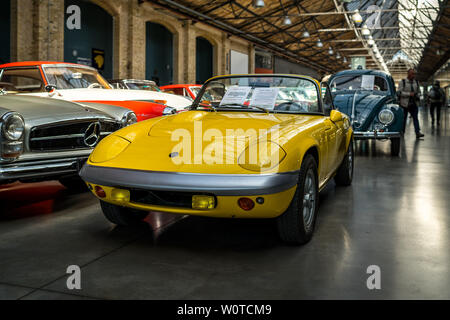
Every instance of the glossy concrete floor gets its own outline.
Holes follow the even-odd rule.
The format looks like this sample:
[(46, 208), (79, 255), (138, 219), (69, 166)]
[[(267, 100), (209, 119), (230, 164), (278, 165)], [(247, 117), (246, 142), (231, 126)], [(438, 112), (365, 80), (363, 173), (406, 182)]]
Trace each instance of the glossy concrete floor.
[[(0, 199), (4, 213), (0, 218), (0, 299), (7, 299), (312, 299), (450, 299), (450, 117), (446, 109), (440, 130), (431, 130), (427, 114), (422, 112), (421, 117), (425, 139), (417, 141), (409, 122), (401, 158), (392, 158), (389, 154), (389, 142), (358, 143), (354, 184), (347, 188), (338, 188), (332, 183), (321, 194), (321, 204), (315, 236), (310, 243), (302, 247), (287, 246), (279, 241), (271, 221), (224, 220), (152, 214), (147, 218), (148, 224), (136, 229), (115, 228), (103, 218), (97, 201), (89, 194), (70, 194), (56, 182), (27, 185), (4, 186), (0, 190)], [(81, 268), (81, 290), (68, 291), (66, 267), (78, 264)], [(372, 264), (381, 268), (381, 290), (367, 290), (367, 268)]]

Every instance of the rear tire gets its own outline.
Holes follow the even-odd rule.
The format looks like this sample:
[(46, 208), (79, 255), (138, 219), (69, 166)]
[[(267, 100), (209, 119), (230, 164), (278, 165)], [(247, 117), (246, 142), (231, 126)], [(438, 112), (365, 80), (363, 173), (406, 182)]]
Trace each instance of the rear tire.
[(391, 155), (396, 157), (399, 156), (400, 152), (401, 139), (399, 138), (391, 138)]
[(100, 201), (101, 206), (104, 216), (111, 222), (117, 225), (122, 226), (128, 226), (137, 225), (143, 222), (142, 221), (148, 214), (147, 212), (139, 211), (119, 206), (115, 205), (102, 201)]
[(68, 178), (62, 178), (58, 180), (62, 185), (68, 189), (73, 192), (87, 192), (88, 190), (87, 186), (83, 180), (79, 177), (70, 177)]
[(300, 171), (297, 189), (289, 207), (282, 215), (277, 218), (277, 223), (278, 233), (281, 239), (285, 242), (298, 245), (307, 243), (312, 237), (314, 230), (319, 203), (317, 164), (313, 156), (308, 154), (303, 161)]
[(346, 154), (340, 166), (337, 171), (334, 180), (335, 178), (335, 183), (340, 186), (347, 186), (351, 185), (353, 177), (354, 165), (354, 154), (353, 139), (349, 142), (349, 146)]

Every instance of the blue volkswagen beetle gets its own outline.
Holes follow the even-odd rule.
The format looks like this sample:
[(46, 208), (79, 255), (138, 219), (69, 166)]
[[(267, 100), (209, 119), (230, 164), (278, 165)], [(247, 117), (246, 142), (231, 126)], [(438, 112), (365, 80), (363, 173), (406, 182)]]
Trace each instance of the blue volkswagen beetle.
[(403, 131), (404, 111), (398, 104), (396, 94), (394, 80), (389, 74), (381, 71), (360, 69), (358, 70), (348, 70), (339, 72), (333, 75), (329, 78), (329, 82), (335, 107), (340, 111), (346, 114), (350, 117), (354, 130), (354, 139), (391, 139), (391, 153), (394, 157), (399, 155), (401, 138)]

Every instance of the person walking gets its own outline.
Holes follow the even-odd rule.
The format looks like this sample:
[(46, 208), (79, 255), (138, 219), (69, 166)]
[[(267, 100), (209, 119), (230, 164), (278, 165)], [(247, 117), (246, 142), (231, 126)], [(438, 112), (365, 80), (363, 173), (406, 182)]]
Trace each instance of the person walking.
[(415, 78), (415, 69), (409, 69), (407, 74), (407, 78), (400, 81), (398, 87), (398, 93), (400, 102), (400, 106), (404, 108), (404, 119), (403, 128), (405, 131), (408, 114), (410, 114), (413, 120), (416, 136), (418, 139), (425, 136), (420, 130), (420, 126), (418, 116), (418, 105), (420, 101), (420, 87), (418, 82)]
[(441, 87), (440, 88), (440, 83), (437, 79), (433, 85), (428, 95), (428, 104), (430, 108), (430, 113), (432, 121), (432, 126), (434, 126), (435, 120), (435, 109), (436, 111), (436, 115), (437, 125), (439, 128), (440, 124), (440, 119), (441, 107), (445, 105), (445, 93)]

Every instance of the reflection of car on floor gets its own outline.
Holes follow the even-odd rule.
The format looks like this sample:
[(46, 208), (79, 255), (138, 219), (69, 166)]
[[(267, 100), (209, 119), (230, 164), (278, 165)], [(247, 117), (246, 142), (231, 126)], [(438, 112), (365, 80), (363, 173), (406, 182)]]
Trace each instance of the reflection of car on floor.
[(6, 184), (16, 181), (29, 182), (59, 179), (62, 184), (70, 188), (78, 188), (83, 185), (78, 176), (78, 170), (87, 159), (95, 145), (102, 139), (113, 132), (128, 125), (127, 121), (122, 120), (129, 118), (130, 110), (113, 106), (108, 106), (108, 114), (98, 109), (99, 105), (95, 104), (81, 104), (55, 99), (13, 95), (0, 95), (0, 184)]
[(161, 86), (160, 89), (164, 92), (170, 93), (185, 97), (189, 99), (195, 100), (195, 99), (199, 92), (202, 86), (201, 85), (189, 84), (175, 84), (173, 85)]
[(173, 113), (191, 105), (192, 101), (175, 95), (145, 90), (122, 90), (112, 89), (111, 85), (100, 75), (96, 69), (83, 65), (54, 62), (17, 62), (0, 65), (0, 82), (9, 84), (6, 90), (19, 94), (23, 94), (49, 97), (79, 102), (92, 102), (128, 108), (134, 111), (139, 121), (159, 116)]
[(391, 139), (391, 154), (395, 156), (399, 155), (401, 138), (403, 130), (404, 113), (402, 108), (398, 105), (396, 96), (395, 85), (392, 77), (386, 73), (381, 71), (357, 69), (359, 70), (348, 70), (339, 72), (331, 76), (329, 81), (336, 108), (350, 117), (353, 126), (355, 139)]
[[(305, 243), (312, 237), (318, 208), (318, 192), (334, 177), (338, 185), (350, 185), (353, 177), (353, 154), (352, 131), (348, 117), (332, 108), (332, 98), (328, 90), (328, 99), (322, 101), (320, 83), (308, 77), (280, 75), (247, 75), (243, 76), (223, 76), (210, 79), (202, 88), (190, 111), (147, 121), (119, 131), (104, 139), (95, 149), (80, 174), (94, 194), (101, 200), (101, 206), (106, 217), (115, 224), (126, 225), (136, 222), (143, 218), (149, 210), (163, 212), (226, 218), (276, 218), (280, 237), (287, 242)], [(292, 95), (279, 95), (280, 90), (286, 90), (299, 93), (305, 101), (295, 101)]]
[(161, 92), (160, 88), (158, 87), (154, 81), (150, 80), (127, 79), (114, 79), (112, 80), (108, 80), (108, 81), (114, 89), (140, 90), (146, 90), (150, 91)]

